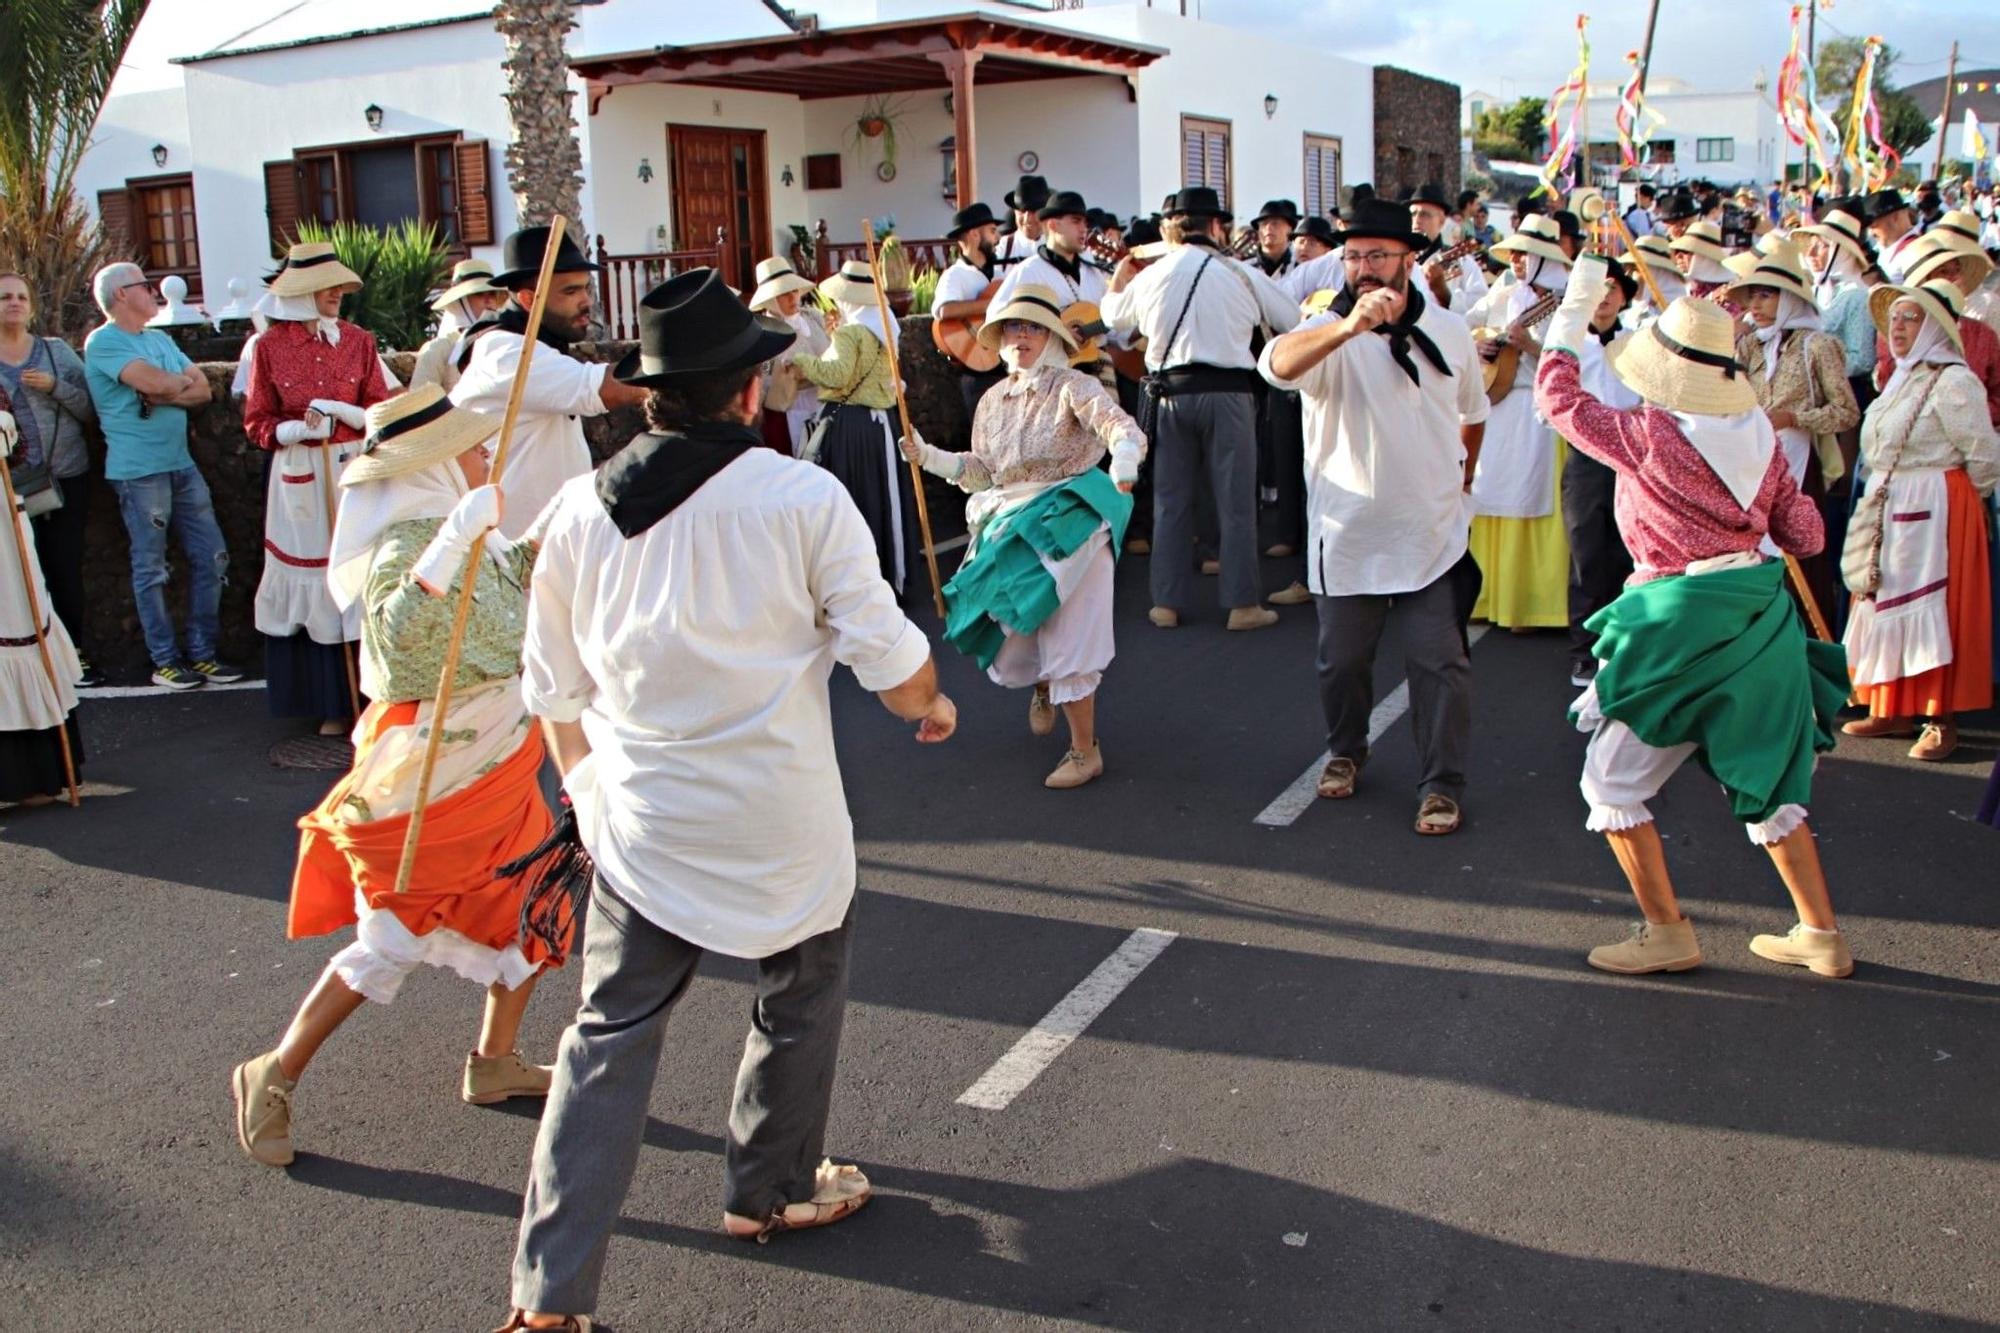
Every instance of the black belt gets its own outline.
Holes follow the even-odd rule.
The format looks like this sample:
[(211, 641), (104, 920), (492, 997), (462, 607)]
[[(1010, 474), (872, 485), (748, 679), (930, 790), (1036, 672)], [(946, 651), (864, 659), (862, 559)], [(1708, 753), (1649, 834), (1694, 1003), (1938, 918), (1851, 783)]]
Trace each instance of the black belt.
[(1255, 393), (1260, 378), (1253, 369), (1227, 368), (1200, 363), (1190, 363), (1152, 372), (1147, 377), (1147, 383), (1156, 397), (1169, 397), (1199, 393)]

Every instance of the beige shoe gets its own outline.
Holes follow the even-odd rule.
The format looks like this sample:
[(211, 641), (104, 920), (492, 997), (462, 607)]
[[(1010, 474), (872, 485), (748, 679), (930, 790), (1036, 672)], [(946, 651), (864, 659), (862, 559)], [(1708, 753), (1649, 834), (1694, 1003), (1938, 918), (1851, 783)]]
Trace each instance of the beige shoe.
[(1150, 608), (1148, 615), (1149, 619), (1154, 626), (1166, 629), (1178, 627), (1180, 620), (1178, 611), (1172, 608), (1160, 606)]
[(1685, 971), (1700, 965), (1702, 958), (1691, 921), (1684, 916), (1679, 923), (1655, 925), (1642, 920), (1625, 942), (1594, 948), (1588, 956), (1589, 964), (1598, 969), (1621, 974), (1641, 974), (1662, 971)]
[(1854, 969), (1854, 961), (1842, 934), (1838, 931), (1826, 932), (1811, 931), (1799, 922), (1785, 935), (1762, 934), (1754, 937), (1749, 946), (1752, 952), (1768, 961), (1807, 967), (1817, 975), (1834, 978), (1847, 977)]
[(1056, 768), (1045, 780), (1045, 787), (1052, 789), (1072, 789), (1086, 784), (1101, 776), (1104, 770), (1100, 744), (1093, 744), (1088, 752), (1070, 749)]
[(1342, 757), (1329, 758), (1318, 780), (1316, 790), (1319, 797), (1329, 799), (1346, 799), (1353, 795), (1358, 778), (1359, 766), (1353, 759)]
[(499, 1057), (483, 1057), (474, 1053), (468, 1055), (462, 1086), (462, 1100), (472, 1105), (489, 1105), (514, 1097), (546, 1097), (551, 1086), (553, 1067), (527, 1064), (515, 1051)]
[(1911, 719), (1872, 716), (1848, 721), (1840, 728), (1845, 735), (1860, 738), (1905, 737), (1915, 735), (1915, 727)]
[(231, 1082), (236, 1109), (236, 1124), (240, 1147), (255, 1161), (275, 1168), (292, 1164), (295, 1155), (291, 1139), (291, 1117), (290, 1096), (297, 1083), (281, 1075), (276, 1051), (243, 1062), (233, 1070)]
[(1286, 588), (1268, 596), (1265, 601), (1273, 605), (1287, 606), (1309, 604), (1312, 600), (1312, 594), (1303, 582), (1295, 580)]
[(1295, 554), (1295, 547), (1287, 543), (1277, 543), (1267, 548), (1264, 553), (1268, 558), (1287, 558)]
[(1958, 746), (1958, 735), (1954, 720), (1927, 718), (1923, 721), (1918, 740), (1908, 752), (1909, 758), (1927, 762), (1940, 762), (1948, 759)]
[(1124, 551), (1129, 554), (1138, 555), (1149, 555), (1152, 550), (1149, 539), (1136, 537), (1128, 540), (1124, 543)]
[(1199, 571), (1204, 576), (1219, 576), (1221, 566), (1219, 560), (1213, 559), (1205, 559), (1200, 562)]
[(1227, 629), (1233, 631), (1246, 631), (1265, 628), (1278, 622), (1279, 617), (1276, 612), (1263, 607), (1237, 607), (1230, 611), (1227, 623)]
[(1051, 734), (1055, 724), (1056, 710), (1050, 699), (1048, 685), (1036, 684), (1032, 692), (1028, 715), (1030, 729), (1032, 734), (1039, 737)]

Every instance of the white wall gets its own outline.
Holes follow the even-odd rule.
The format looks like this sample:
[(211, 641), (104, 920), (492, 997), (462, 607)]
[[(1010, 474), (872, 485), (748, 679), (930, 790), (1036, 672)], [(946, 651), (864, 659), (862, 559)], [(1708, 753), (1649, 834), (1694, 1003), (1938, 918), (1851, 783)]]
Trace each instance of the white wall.
[[(1779, 144), (1783, 135), (1768, 95), (1750, 90), (1734, 92), (1668, 94), (1649, 97), (1648, 103), (1666, 119), (1650, 136), (1654, 143), (1674, 142), (1676, 158), (1670, 170), (1663, 170), (1659, 179), (1668, 182), (1708, 179), (1722, 185), (1753, 183), (1764, 186), (1779, 176), (1784, 156)], [(1615, 115), (1619, 100), (1614, 96), (1592, 96), (1587, 107), (1589, 135), (1601, 154), (1605, 145), (1616, 143)], [(1725, 161), (1698, 161), (1698, 140), (1720, 138), (1733, 140), (1733, 158)], [(1801, 155), (1794, 149), (1790, 159), (1796, 165)]]
[[(123, 188), (127, 180), (189, 172), (193, 163), (186, 102), (182, 89), (175, 87), (121, 95), (108, 99), (92, 135), (91, 145), (80, 163), (76, 187), (94, 216), (96, 212), (96, 195), (99, 190)], [(165, 166), (156, 165), (151, 153), (154, 145), (164, 145), (169, 151)]]
[[(195, 164), (194, 185), (206, 291), (221, 294), (232, 276), (254, 281), (271, 267), (262, 165), (290, 157), (297, 148), (452, 131), (490, 142), (488, 165), (494, 235), (499, 238), (515, 227), (517, 215), (501, 159), (511, 134), (504, 100), (503, 43), (487, 20), (184, 65), (188, 129), (203, 158)], [(380, 135), (370, 135), (362, 111), (372, 102), (386, 111)], [(478, 256), (498, 261), (498, 245), (475, 249)]]

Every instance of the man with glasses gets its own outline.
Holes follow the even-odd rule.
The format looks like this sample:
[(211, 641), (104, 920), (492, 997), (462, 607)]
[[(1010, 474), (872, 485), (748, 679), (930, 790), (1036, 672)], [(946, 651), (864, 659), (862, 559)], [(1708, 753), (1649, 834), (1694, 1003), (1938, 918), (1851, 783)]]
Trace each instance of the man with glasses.
[[(159, 310), (154, 286), (135, 263), (116, 263), (97, 271), (92, 291), (107, 320), (85, 340), (86, 379), (107, 443), (106, 476), (118, 500), (130, 544), (134, 596), (156, 684), (177, 690), (242, 679), (241, 671), (222, 662), (218, 655), (219, 603), (229, 558), (207, 485), (193, 462), (187, 443), (187, 410), (210, 402), (210, 383), (163, 331), (146, 327)], [(170, 536), (179, 542), (191, 573), (185, 658), (164, 595), (168, 579), (167, 544)]]
[(1367, 754), (1375, 659), (1388, 620), (1400, 621), (1420, 765), (1417, 833), (1434, 836), (1457, 830), (1468, 764), (1471, 688), (1466, 622), (1481, 580), (1468, 551), (1471, 482), (1488, 412), (1477, 350), (1465, 322), (1425, 298), (1424, 284), (1412, 281), (1423, 239), (1400, 206), (1370, 200), (1356, 206), (1341, 236), (1348, 282), (1329, 310), (1267, 346), (1258, 367), (1268, 382), (1303, 395), (1307, 463), (1307, 571), (1319, 621), (1318, 669), (1330, 751), (1317, 793), (1330, 800), (1351, 797)]

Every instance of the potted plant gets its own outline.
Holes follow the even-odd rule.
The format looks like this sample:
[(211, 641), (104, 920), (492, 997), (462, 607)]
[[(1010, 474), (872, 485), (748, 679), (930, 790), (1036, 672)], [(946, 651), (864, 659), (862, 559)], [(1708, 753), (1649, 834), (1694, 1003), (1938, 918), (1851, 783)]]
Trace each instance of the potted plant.
[(848, 140), (860, 156), (863, 146), (871, 139), (881, 144), (881, 160), (889, 169), (892, 179), (897, 157), (897, 129), (908, 109), (909, 100), (884, 94), (868, 96), (848, 133)]

